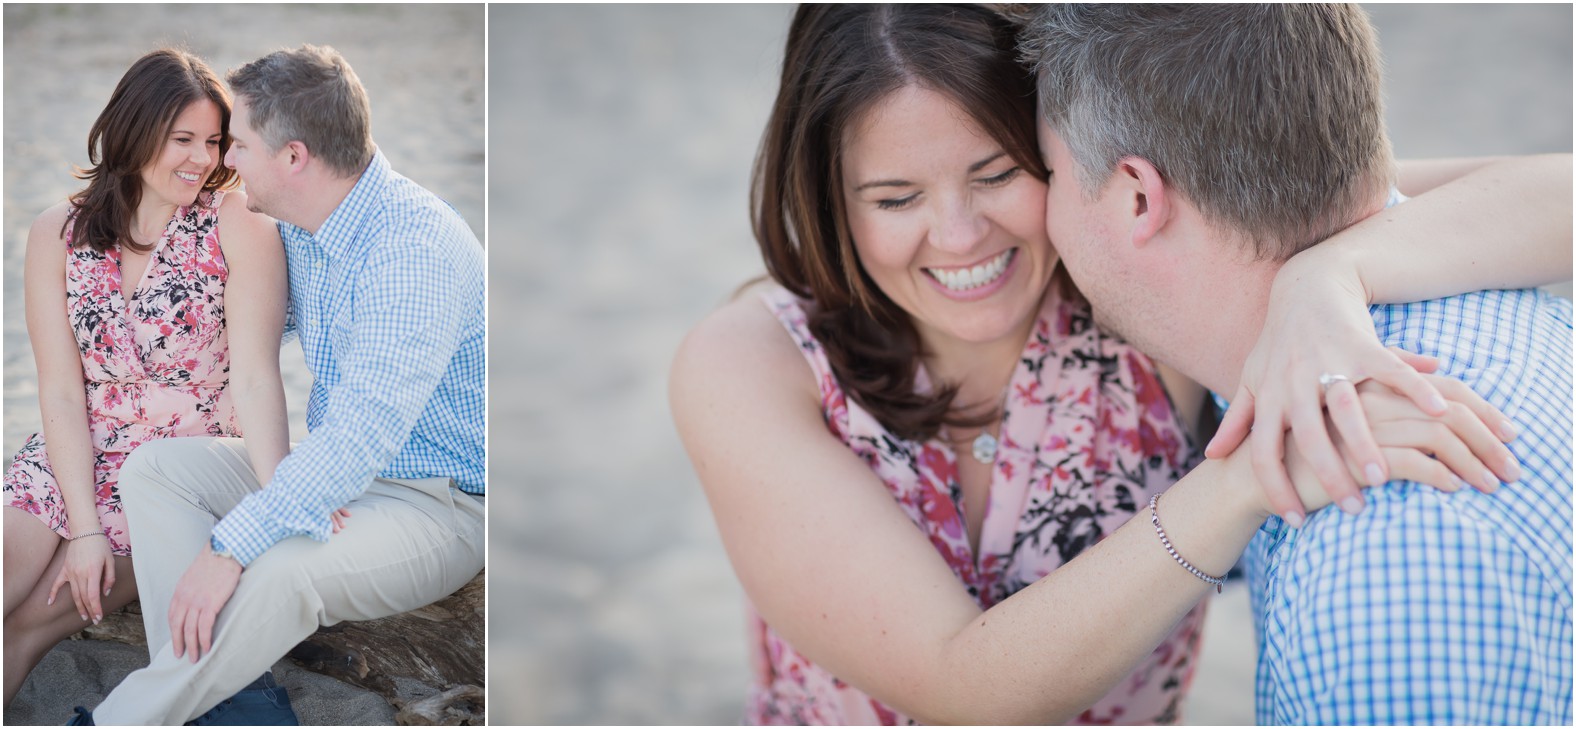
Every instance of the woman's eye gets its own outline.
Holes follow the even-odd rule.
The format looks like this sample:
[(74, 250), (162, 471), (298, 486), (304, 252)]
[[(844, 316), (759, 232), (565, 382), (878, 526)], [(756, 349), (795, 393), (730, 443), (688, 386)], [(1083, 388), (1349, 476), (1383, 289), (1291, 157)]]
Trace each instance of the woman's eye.
[(220, 143), (218, 139), (208, 140), (208, 144), (215, 147), (219, 146)]
[(990, 186), (997, 186), (1006, 184), (1016, 177), (1021, 171), (1021, 167), (1014, 167), (999, 174), (980, 180), (981, 183)]
[(878, 207), (883, 210), (899, 210), (909, 206), (917, 198), (917, 194), (897, 199), (886, 199), (877, 201)]
[(178, 137), (174, 140), (180, 144), (188, 144), (193, 140), (189, 137)]

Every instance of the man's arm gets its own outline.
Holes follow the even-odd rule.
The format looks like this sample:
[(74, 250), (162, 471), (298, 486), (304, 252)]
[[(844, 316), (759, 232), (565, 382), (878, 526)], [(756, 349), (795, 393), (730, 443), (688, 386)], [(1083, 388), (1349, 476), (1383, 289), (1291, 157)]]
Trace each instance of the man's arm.
[(243, 499), (214, 529), (214, 541), (228, 549), (243, 567), (286, 536), (305, 535), (323, 542), (331, 534), (331, 513), (362, 492), (400, 451), (448, 367), (465, 324), (467, 289), (474, 285), (463, 269), (428, 245), (382, 246), (358, 275), (351, 312), (353, 351), (337, 362), (342, 377), (327, 393), (323, 418), (307, 439), (280, 463), (268, 487)]

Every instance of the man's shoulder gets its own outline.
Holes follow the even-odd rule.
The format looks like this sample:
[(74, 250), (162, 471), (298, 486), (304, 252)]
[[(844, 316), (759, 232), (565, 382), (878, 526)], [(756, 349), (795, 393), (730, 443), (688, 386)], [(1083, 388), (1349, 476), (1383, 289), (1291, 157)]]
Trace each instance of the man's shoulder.
[(1428, 349), (1445, 352), (1502, 346), (1505, 342), (1485, 340), (1479, 337), (1449, 338), (1448, 335), (1521, 335), (1532, 336), (1549, 333), (1569, 332), (1572, 326), (1572, 301), (1538, 289), (1492, 289), (1418, 302), (1374, 305), (1371, 310), (1378, 336), (1388, 344), (1411, 340)]
[(391, 169), (385, 184), (382, 206), (386, 213), (435, 224), (460, 228), (469, 233), (469, 227), (454, 207), (429, 189)]
[(1570, 410), (1572, 301), (1535, 289), (1477, 291), (1463, 295), (1412, 303), (1371, 307), (1376, 333), (1383, 344), (1440, 359), (1439, 374), (1459, 379), (1514, 420), (1519, 427), (1547, 425), (1550, 419), (1563, 418), (1568, 432)]

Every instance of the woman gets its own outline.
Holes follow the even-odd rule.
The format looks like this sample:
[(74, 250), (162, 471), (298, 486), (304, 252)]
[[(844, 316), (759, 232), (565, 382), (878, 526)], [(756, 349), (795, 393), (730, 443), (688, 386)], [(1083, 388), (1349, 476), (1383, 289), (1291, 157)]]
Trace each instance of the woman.
[(185, 436), (246, 436), (252, 463), (264, 484), (289, 447), (284, 398), (278, 364), (287, 288), (282, 246), (272, 220), (248, 210), (234, 171), (221, 164), (229, 145), (230, 99), (206, 63), (184, 51), (163, 49), (145, 55), (127, 71), (88, 134), (90, 168), (78, 174), (88, 186), (37, 217), (29, 234), (24, 278), (28, 329), (38, 370), (43, 432), (31, 436), (9, 464), (4, 483), (8, 507), (4, 516), (5, 700), (8, 705), (30, 671), (55, 643), (136, 598), (130, 544), (118, 488), (119, 469), (132, 449), (152, 439)]
[[(761, 147), (753, 203), (757, 237), (775, 286), (731, 302), (694, 329), (676, 355), (670, 392), (675, 420), (704, 487), (736, 571), (757, 612), (752, 639), (757, 677), (747, 719), (756, 723), (864, 723), (1173, 722), (1191, 673), (1202, 612), (1194, 607), (1209, 585), (1173, 561), (1146, 520), (1126, 521), (1165, 489), (1165, 532), (1201, 573), (1223, 574), (1272, 510), (1245, 452), (1194, 466), (1203, 393), (1097, 329), (1072, 285), (1061, 277), (1043, 225), (1046, 172), (1036, 150), (1032, 79), (1014, 62), (1011, 23), (978, 6), (801, 7), (790, 31), (779, 95)], [(1373, 394), (1362, 399), (1370, 423), (1421, 416), (1417, 407), (1397, 395)], [(1330, 501), (1294, 450), (1286, 459), (1304, 505), (1315, 509)], [(1458, 488), (1419, 457), (1388, 462), (1388, 475)], [(1475, 456), (1443, 461), (1458, 473), (1478, 473), (1504, 446), (1479, 442)], [(1375, 343), (1349, 342), (1340, 364), (1370, 363)], [(1497, 424), (1482, 402), (1439, 379), (1434, 385)], [(1390, 369), (1387, 380), (1416, 389)]]

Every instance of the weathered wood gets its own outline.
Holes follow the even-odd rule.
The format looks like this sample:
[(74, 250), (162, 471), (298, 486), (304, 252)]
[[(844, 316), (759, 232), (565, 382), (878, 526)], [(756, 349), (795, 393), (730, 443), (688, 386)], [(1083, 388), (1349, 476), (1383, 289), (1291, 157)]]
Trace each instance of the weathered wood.
[(485, 724), (485, 693), (480, 687), (469, 685), (461, 685), (435, 695), (401, 704), (397, 699), (392, 703), (400, 709), (395, 718), (397, 725), (442, 725), (447, 726)]
[[(411, 704), (413, 698), (401, 692), (394, 678), (414, 679), (439, 692), (469, 686), (479, 691), (485, 684), (485, 572), (451, 596), (429, 606), (379, 620), (343, 623), (322, 628), (287, 655), (305, 668), (380, 693), (398, 706)], [(484, 718), (484, 713), (467, 716), (479, 724)]]
[[(454, 594), (428, 606), (394, 616), (370, 621), (348, 622), (321, 628), (286, 655), (304, 668), (377, 692), (400, 710), (399, 724), (478, 725), (485, 723), (485, 705), (482, 688), (485, 684), (485, 571)], [(134, 602), (71, 638), (115, 641), (138, 646), (146, 646), (140, 605)], [(411, 679), (425, 686), (427, 691), (412, 690), (410, 682), (395, 679)]]
[(98, 625), (90, 625), (80, 632), (70, 637), (74, 640), (84, 639), (107, 640), (137, 646), (146, 646), (146, 640), (141, 609), (137, 600), (120, 609), (105, 616)]

